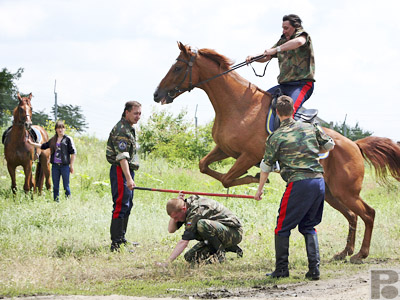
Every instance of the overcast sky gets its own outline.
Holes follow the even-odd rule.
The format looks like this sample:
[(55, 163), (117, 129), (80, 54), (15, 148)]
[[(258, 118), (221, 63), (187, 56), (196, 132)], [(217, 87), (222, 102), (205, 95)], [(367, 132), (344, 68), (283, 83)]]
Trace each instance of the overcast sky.
[[(184, 108), (188, 109), (188, 119), (194, 119), (196, 106), (199, 124), (203, 124), (213, 119), (214, 111), (205, 93), (199, 89), (182, 95), (171, 105), (161, 107), (153, 101), (153, 94), (157, 86), (179, 54), (177, 41), (199, 48), (211, 48), (239, 63), (244, 61), (247, 55), (259, 53), (273, 45), (281, 35), (282, 15), (296, 13), (302, 18), (304, 27), (313, 40), (316, 63), (316, 80), (314, 93), (304, 106), (318, 109), (320, 117), (327, 121), (342, 122), (346, 120), (352, 127), (358, 122), (362, 129), (371, 131), (376, 135), (400, 141), (398, 109), (400, 90), (400, 45), (398, 13), (400, 5), (398, 1), (342, 0), (329, 1), (313, 0), (280, 1), (272, 0), (232, 0), (220, 1), (214, 0), (190, 1), (178, 0), (156, 1), (116, 0), (110, 1), (88, 0), (0, 0), (0, 67), (13, 72), (22, 67), (24, 72), (17, 85), (21, 93), (33, 93), (33, 110), (45, 110), (49, 115), (54, 101), (54, 89), (55, 79), (59, 103), (81, 106), (89, 125), (89, 132), (106, 139), (111, 129), (120, 118), (125, 101), (136, 100), (143, 104), (143, 119), (147, 118), (154, 107), (177, 112)], [(264, 90), (277, 84), (278, 67), (276, 59), (270, 63), (265, 77), (257, 78), (249, 67), (238, 68), (238, 73)], [(263, 65), (253, 64), (258, 71), (262, 73)]]

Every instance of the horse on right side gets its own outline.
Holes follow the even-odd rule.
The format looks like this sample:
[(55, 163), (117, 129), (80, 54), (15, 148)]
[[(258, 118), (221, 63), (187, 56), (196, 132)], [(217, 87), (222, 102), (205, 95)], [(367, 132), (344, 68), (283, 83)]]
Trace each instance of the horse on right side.
[[(214, 50), (205, 48), (197, 50), (178, 42), (180, 52), (176, 60), (160, 83), (154, 94), (154, 101), (163, 104), (170, 104), (180, 95), (195, 88), (200, 88), (208, 95), (215, 112), (215, 117), (212, 132), (212, 136), (216, 145), (199, 163), (200, 171), (214, 178), (222, 183), (224, 187), (228, 187), (259, 182), (259, 176), (254, 176), (247, 173), (249, 169), (260, 163), (265, 151), (265, 141), (268, 135), (266, 128), (267, 113), (271, 104), (272, 98), (271, 94), (262, 90), (242, 77), (235, 71), (230, 72), (232, 61)], [(397, 181), (400, 181), (400, 146), (396, 143), (387, 138), (377, 137), (368, 137), (355, 142), (328, 128), (324, 128), (325, 132), (335, 140), (335, 147), (326, 159), (321, 160), (326, 186), (325, 200), (333, 207), (341, 212), (349, 222), (349, 231), (345, 249), (334, 256), (335, 259), (344, 259), (347, 255), (351, 255), (350, 262), (359, 263), (369, 255), (370, 245), (375, 216), (375, 210), (362, 199), (360, 194), (364, 176), (364, 157), (374, 166), (378, 177), (384, 181), (389, 172)], [(355, 241), (358, 215), (364, 221), (365, 227), (364, 237), (360, 251), (354, 255)], [(208, 167), (214, 162), (220, 161), (229, 157), (236, 158), (235, 162), (227, 173), (221, 173)]]

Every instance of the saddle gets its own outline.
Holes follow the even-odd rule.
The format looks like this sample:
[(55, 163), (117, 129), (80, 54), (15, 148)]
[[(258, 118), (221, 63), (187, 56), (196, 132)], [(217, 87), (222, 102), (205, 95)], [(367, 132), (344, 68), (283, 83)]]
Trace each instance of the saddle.
[[(29, 135), (35, 143), (41, 143), (42, 139), (42, 136), (39, 130), (33, 127), (30, 127), (32, 128), (28, 131)], [(6, 139), (8, 135), (12, 128), (12, 125), (3, 132), (2, 139), (2, 143), (5, 144)]]

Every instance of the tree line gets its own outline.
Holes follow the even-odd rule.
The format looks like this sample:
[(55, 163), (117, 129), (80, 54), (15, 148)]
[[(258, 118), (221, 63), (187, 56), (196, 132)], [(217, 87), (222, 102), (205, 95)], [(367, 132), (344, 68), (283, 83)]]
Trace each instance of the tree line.
[[(10, 72), (4, 67), (0, 73), (0, 126), (7, 126), (12, 120), (12, 113), (14, 109), (18, 104), (17, 95), (19, 91), (17, 87), (16, 83), (21, 77), (24, 70), (20, 68), (14, 73)], [(75, 106), (68, 104), (64, 105), (60, 103), (57, 107), (57, 119), (62, 120), (67, 124), (78, 132), (84, 132), (88, 125), (85, 117), (83, 114), (80, 106)], [(47, 122), (54, 119), (43, 110), (34, 110), (32, 114), (32, 121), (34, 125), (46, 126)], [(54, 104), (51, 109), (51, 112), (54, 117), (56, 108)], [(26, 96), (25, 94), (20, 92), (21, 96)]]

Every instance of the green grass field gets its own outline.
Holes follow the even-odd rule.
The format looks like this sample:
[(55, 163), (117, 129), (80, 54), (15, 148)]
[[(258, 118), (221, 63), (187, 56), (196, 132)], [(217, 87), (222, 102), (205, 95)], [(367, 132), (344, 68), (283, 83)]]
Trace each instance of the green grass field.
[[(75, 172), (71, 179), (72, 198), (65, 200), (62, 196), (59, 204), (52, 201), (52, 193), (47, 191), (40, 196), (25, 195), (22, 190), (23, 176), (19, 171), (18, 182), (19, 190), (16, 196), (11, 193), (10, 182), (5, 160), (0, 163), (0, 297), (27, 295), (54, 294), (106, 295), (113, 294), (145, 296), (187, 295), (213, 287), (249, 287), (257, 285), (274, 285), (275, 281), (267, 280), (264, 274), (274, 268), (274, 257), (273, 236), (278, 206), (285, 184), (277, 174), (272, 174), (263, 199), (259, 202), (249, 199), (215, 198), (236, 213), (244, 223), (245, 234), (241, 246), (244, 250), (244, 258), (238, 259), (230, 252), (224, 264), (190, 267), (181, 256), (167, 269), (155, 267), (154, 263), (166, 259), (181, 236), (182, 230), (175, 234), (168, 234), (167, 227), (169, 218), (165, 212), (165, 202), (176, 195), (156, 192), (136, 191), (127, 236), (130, 240), (140, 242), (140, 247), (122, 249), (121, 253), (110, 253), (109, 248), (110, 242), (109, 229), (111, 217), (112, 202), (109, 184), (109, 165), (105, 159), (105, 142), (89, 136), (75, 137), (78, 150)], [(322, 262), (321, 267), (322, 280), (373, 268), (400, 264), (400, 223), (398, 219), (400, 212), (400, 184), (391, 179), (391, 187), (382, 187), (377, 184), (372, 170), (367, 168), (362, 196), (376, 211), (375, 227), (369, 256), (362, 265), (353, 265), (346, 261), (331, 261), (332, 255), (344, 249), (349, 225), (343, 216), (326, 204), (322, 223), (317, 228), (319, 235)], [(219, 182), (199, 172), (197, 163), (176, 162), (172, 165), (162, 160), (143, 160), (140, 169), (136, 174), (135, 181), (138, 186), (193, 191), (223, 193), (227, 192)], [(291, 277), (279, 282), (302, 282), (308, 267), (303, 237), (295, 230), (292, 234), (290, 248), (290, 265)], [(256, 184), (228, 189), (230, 193), (254, 195)], [(356, 252), (359, 248), (364, 230), (363, 222), (359, 218), (357, 234)]]

